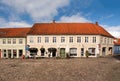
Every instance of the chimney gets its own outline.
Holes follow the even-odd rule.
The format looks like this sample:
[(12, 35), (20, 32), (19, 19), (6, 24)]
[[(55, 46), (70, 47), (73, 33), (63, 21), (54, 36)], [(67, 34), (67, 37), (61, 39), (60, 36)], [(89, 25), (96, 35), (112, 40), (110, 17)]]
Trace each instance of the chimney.
[(53, 23), (55, 23), (55, 20), (53, 20)]
[(94, 24), (99, 25), (99, 23), (97, 22)]

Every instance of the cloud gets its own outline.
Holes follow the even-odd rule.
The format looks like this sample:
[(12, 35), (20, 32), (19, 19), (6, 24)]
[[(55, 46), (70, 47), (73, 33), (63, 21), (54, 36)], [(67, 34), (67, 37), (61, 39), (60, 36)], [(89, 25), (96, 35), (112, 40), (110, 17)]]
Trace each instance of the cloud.
[(92, 22), (82, 16), (78, 13), (77, 14), (70, 16), (63, 16), (60, 18), (60, 22)]
[(62, 7), (67, 6), (69, 4), (70, 0), (63, 0), (65, 1), (61, 0), (53, 0), (55, 1), (47, 0), (1, 0), (0, 4), (1, 3), (2, 3), (10, 7), (17, 12), (14, 13), (20, 14), (25, 13), (29, 14), (31, 18), (35, 21), (46, 21), (50, 20), (55, 16), (58, 14), (57, 8), (58, 9)]
[(0, 25), (1, 23), (0, 28), (5, 28), (6, 27), (10, 28), (17, 27), (29, 27), (33, 26), (23, 21), (7, 21), (3, 18), (0, 18), (0, 22), (1, 20)]
[(103, 27), (111, 34), (116, 37), (119, 37), (120, 39), (120, 26), (114, 26), (102, 25), (102, 27)]

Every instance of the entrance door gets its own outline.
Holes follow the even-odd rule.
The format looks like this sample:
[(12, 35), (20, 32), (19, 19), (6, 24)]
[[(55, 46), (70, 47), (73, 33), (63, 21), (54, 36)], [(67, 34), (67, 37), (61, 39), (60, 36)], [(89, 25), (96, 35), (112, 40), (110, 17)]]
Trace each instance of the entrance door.
[(60, 55), (62, 58), (66, 57), (65, 52), (65, 48), (60, 48)]
[(1, 48), (0, 50), (0, 59), (1, 57)]
[(11, 58), (11, 50), (8, 50), (8, 58)]
[(102, 56), (105, 56), (106, 54), (106, 47), (103, 47), (102, 50)]

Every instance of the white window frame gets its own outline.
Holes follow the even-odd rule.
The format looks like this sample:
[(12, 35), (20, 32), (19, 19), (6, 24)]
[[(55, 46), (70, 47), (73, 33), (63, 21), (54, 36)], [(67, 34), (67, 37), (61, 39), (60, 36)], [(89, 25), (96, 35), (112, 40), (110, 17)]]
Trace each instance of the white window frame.
[(93, 37), (93, 43), (96, 43), (96, 37)]
[(8, 39), (8, 44), (11, 44), (11, 39)]
[(33, 37), (30, 37), (30, 43), (33, 43), (34, 42)]
[(53, 43), (56, 43), (56, 37), (53, 37)]
[(6, 39), (3, 39), (3, 44), (6, 44)]
[(13, 42), (13, 44), (16, 44), (16, 39), (14, 37)]
[(41, 37), (37, 37), (37, 42), (40, 43), (41, 43)]
[(61, 43), (65, 43), (65, 37), (61, 37)]
[(77, 43), (81, 43), (81, 37), (77, 37)]
[(23, 39), (19, 39), (19, 44), (23, 44)]
[(49, 43), (49, 37), (45, 37), (45, 43)]
[(69, 37), (69, 43), (73, 43), (73, 37)]
[(87, 37), (85, 37), (85, 43), (88, 43), (89, 42), (89, 38)]
[(77, 48), (70, 48), (70, 56), (77, 56)]

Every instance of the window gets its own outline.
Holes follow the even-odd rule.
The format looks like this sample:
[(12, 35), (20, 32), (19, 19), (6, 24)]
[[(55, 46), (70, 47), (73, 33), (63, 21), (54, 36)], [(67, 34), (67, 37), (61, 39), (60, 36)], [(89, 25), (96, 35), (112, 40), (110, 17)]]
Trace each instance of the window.
[(3, 56), (6, 57), (6, 50), (3, 50)]
[(30, 37), (30, 43), (31, 43), (35, 42), (33, 41), (33, 37)]
[(22, 44), (23, 42), (23, 40), (21, 39), (19, 39), (19, 44)]
[(3, 44), (6, 44), (6, 39), (3, 39)]
[(84, 48), (81, 48), (81, 56), (84, 56)]
[(38, 37), (37, 40), (38, 43), (41, 43), (41, 37)]
[(13, 58), (16, 58), (17, 56), (17, 50), (15, 48), (13, 51)]
[(106, 44), (106, 37), (104, 40), (104, 44)]
[(77, 56), (77, 48), (70, 48), (70, 56)]
[(19, 57), (21, 57), (23, 53), (23, 50), (19, 50)]
[(13, 39), (13, 44), (16, 44), (16, 39)]
[(81, 37), (77, 37), (77, 42), (80, 43), (81, 41)]
[(73, 37), (69, 37), (69, 42), (72, 43), (73, 43)]
[(89, 55), (91, 56), (95, 56), (95, 48), (91, 48), (87, 49), (89, 50)]
[(93, 43), (96, 43), (96, 37), (93, 37)]
[(8, 39), (8, 44), (11, 44), (11, 39)]
[(88, 37), (85, 37), (85, 43), (88, 43)]
[(53, 43), (56, 43), (56, 37), (53, 37)]
[(45, 43), (49, 43), (49, 37), (45, 37)]
[(65, 41), (65, 37), (61, 37), (61, 43), (64, 43)]

